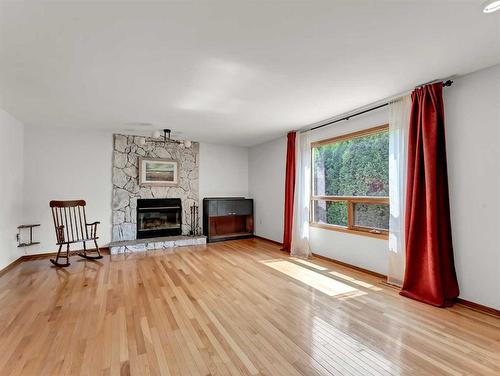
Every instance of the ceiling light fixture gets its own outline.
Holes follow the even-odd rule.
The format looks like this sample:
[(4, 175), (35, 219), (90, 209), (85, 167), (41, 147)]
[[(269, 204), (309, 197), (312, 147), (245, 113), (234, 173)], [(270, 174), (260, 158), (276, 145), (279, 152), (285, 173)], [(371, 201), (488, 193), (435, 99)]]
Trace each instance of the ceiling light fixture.
[(177, 144), (181, 146), (189, 148), (192, 144), (191, 141), (187, 140), (179, 141), (181, 140), (176, 140), (171, 138), (171, 130), (169, 129), (163, 129), (163, 136), (159, 130), (155, 130), (153, 133), (153, 139), (146, 139), (144, 143), (161, 144), (165, 146), (169, 144)]
[(484, 13), (488, 14), (500, 10), (500, 0), (488, 0), (482, 4), (483, 12)]

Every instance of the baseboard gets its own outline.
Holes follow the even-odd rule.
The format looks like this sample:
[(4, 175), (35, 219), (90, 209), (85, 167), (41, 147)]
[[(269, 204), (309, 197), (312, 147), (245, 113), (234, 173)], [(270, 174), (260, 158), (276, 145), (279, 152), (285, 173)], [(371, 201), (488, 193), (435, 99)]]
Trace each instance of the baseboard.
[(456, 301), (457, 304), (479, 312), (488, 314), (496, 317), (500, 317), (500, 310), (490, 307), (489, 307), (476, 303), (461, 298), (457, 298)]
[[(28, 255), (24, 255), (19, 258), (23, 261), (26, 261), (44, 259), (57, 256), (57, 252), (51, 252), (47, 253), (33, 254)], [(101, 254), (110, 254), (110, 250), (108, 247), (99, 248)], [(83, 252), (83, 248), (79, 250), (74, 250), (70, 251), (70, 256), (72, 256), (76, 255), (81, 252)], [(92, 249), (87, 249), (87, 252), (91, 252), (94, 250)], [(61, 254), (65, 255), (65, 251), (61, 251)]]
[[(488, 314), (496, 317), (500, 317), (500, 310), (499, 310), (466, 300), (465, 299), (457, 298), (456, 300), (456, 304), (461, 305), (465, 307), (479, 312)], [(365, 273), (381, 278), (385, 280), (388, 278), (385, 275), (362, 268), (343, 262), (324, 256), (313, 253), (313, 256), (328, 261), (332, 262), (345, 267)], [(384, 281), (383, 283), (387, 286), (393, 288), (399, 288), (398, 286), (392, 285)]]
[(24, 261), (21, 256), (19, 258), (15, 260), (0, 270), (0, 277), (4, 275), (9, 271), (13, 269), (18, 265)]
[(355, 266), (354, 265), (343, 262), (324, 256), (318, 254), (312, 253), (313, 256), (318, 258), (321, 259), (332, 262), (345, 267), (365, 273), (383, 279), (387, 280), (387, 276), (384, 275), (370, 270)]
[(279, 246), (282, 247), (283, 245), (282, 243), (275, 241), (261, 236), (255, 235), (254, 234), (254, 238), (255, 238), (269, 242)]
[[(25, 255), (21, 256), (12, 262), (2, 269), (0, 271), (0, 277), (1, 277), (14, 268), (18, 265), (26, 261), (45, 259), (56, 256), (58, 252), (48, 252), (50, 253), (45, 253)], [(107, 247), (104, 247), (100, 249), (101, 254), (109, 255), (111, 250)], [(70, 256), (74, 256), (83, 251), (83, 250), (78, 250), (70, 251)], [(87, 249), (88, 252), (92, 252), (92, 249)]]

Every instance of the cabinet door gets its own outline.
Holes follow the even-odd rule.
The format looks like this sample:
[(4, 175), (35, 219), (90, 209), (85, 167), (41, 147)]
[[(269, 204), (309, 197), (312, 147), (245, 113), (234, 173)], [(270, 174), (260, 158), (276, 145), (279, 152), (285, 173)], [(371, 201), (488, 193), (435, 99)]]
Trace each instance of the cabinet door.
[(253, 208), (253, 201), (251, 200), (238, 200), (233, 202), (234, 213), (237, 215), (248, 215), (252, 214)]
[(217, 216), (218, 214), (218, 201), (214, 200), (210, 200), (208, 204), (208, 215), (211, 216)]
[(218, 216), (222, 216), (233, 215), (234, 209), (234, 207), (233, 200), (221, 200), (217, 202), (217, 214)]

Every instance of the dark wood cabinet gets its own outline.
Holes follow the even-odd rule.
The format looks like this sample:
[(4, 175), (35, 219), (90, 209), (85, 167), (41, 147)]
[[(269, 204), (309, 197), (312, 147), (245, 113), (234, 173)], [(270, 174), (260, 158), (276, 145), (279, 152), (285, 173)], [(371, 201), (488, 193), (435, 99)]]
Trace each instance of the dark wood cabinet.
[(223, 197), (219, 198), (203, 198), (203, 232), (209, 242), (219, 241), (249, 237), (253, 236), (253, 199), (249, 199), (236, 197)]

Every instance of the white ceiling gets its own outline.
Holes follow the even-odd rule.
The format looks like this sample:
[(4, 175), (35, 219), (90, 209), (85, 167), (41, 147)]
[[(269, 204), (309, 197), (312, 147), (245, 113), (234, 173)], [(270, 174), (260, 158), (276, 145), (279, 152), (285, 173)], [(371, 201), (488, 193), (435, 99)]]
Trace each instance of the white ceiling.
[(0, 8), (0, 106), (30, 126), (112, 129), (142, 129), (137, 123), (151, 123), (158, 128), (169, 127), (186, 137), (201, 141), (242, 145), (253, 145), (279, 136), (290, 130), (308, 125), (406, 90), (420, 83), (451, 75), (468, 73), (500, 62), (500, 12), (483, 16), (480, 7), (481, 1), (419, 1), (404, 1), (218, 2), (118, 3), (1, 3)]

